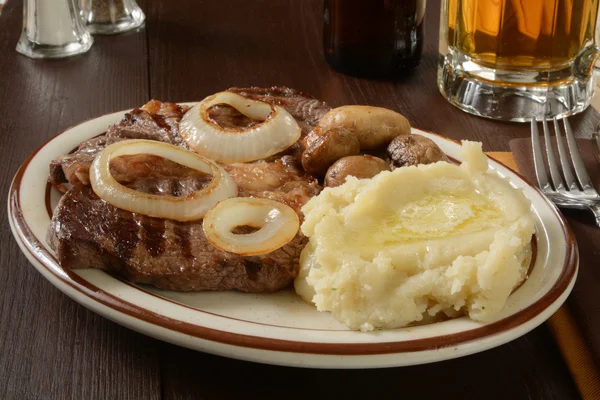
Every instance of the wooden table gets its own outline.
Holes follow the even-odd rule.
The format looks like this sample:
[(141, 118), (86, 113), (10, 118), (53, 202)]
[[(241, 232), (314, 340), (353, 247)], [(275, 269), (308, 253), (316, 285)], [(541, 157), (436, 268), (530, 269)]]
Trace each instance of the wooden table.
[[(439, 0), (429, 0), (426, 22), (426, 47), (421, 65), (412, 75), (395, 82), (357, 79), (333, 72), (323, 59), (321, 50), (322, 0), (139, 1), (147, 16), (146, 28), (140, 32), (110, 37), (98, 37), (90, 52), (82, 57), (56, 61), (33, 61), (14, 52), (21, 28), (22, 2), (9, 0), (0, 17), (0, 191), (5, 197), (14, 172), (30, 152), (48, 138), (78, 122), (106, 113), (141, 105), (151, 98), (172, 101), (192, 101), (231, 86), (259, 86), (286, 85), (312, 94), (335, 106), (355, 103), (382, 106), (401, 111), (417, 127), (458, 139), (482, 140), (485, 150), (506, 151), (510, 139), (529, 135), (525, 125), (489, 121), (462, 113), (445, 101), (437, 91), (436, 80)], [(0, 215), (0, 399), (197, 399), (284, 396), (288, 398), (321, 398), (390, 396), (507, 399), (572, 399), (580, 396), (546, 326), (542, 326), (518, 340), (483, 353), (437, 364), (385, 370), (329, 371), (276, 367), (226, 359), (181, 348), (143, 336), (113, 323), (85, 309), (54, 288), (27, 261), (10, 235), (6, 212)], [(599, 117), (595, 111), (589, 110), (571, 121), (580, 137), (588, 134)]]

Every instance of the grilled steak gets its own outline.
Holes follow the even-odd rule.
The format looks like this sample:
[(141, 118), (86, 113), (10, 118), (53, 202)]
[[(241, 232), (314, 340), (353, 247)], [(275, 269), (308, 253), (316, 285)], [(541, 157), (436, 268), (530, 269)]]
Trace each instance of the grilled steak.
[[(118, 209), (98, 198), (89, 186), (89, 167), (96, 154), (110, 143), (129, 138), (141, 138), (162, 141), (186, 147), (179, 134), (178, 123), (187, 109), (171, 103), (152, 101), (143, 107), (127, 114), (124, 120), (108, 129), (107, 134), (84, 142), (75, 153), (54, 160), (51, 165), (51, 183), (58, 185), (68, 182), (73, 185), (63, 196), (55, 211), (48, 233), (48, 241), (57, 254), (63, 268), (98, 268), (113, 271), (131, 281), (174, 290), (238, 290), (248, 292), (272, 292), (288, 286), (292, 283), (298, 272), (298, 259), (306, 240), (300, 233), (292, 241), (276, 251), (261, 256), (245, 257), (221, 251), (212, 246), (204, 236), (201, 221), (181, 222), (149, 217)], [(269, 198), (289, 205), (301, 215), (300, 209), (309, 198), (317, 194), (320, 188), (315, 179), (304, 172), (295, 158), (288, 154), (262, 161), (222, 165), (238, 184), (239, 195)], [(159, 157), (143, 155), (119, 157), (111, 161), (111, 172), (118, 181), (129, 187), (150, 193), (183, 196), (199, 189), (209, 181), (210, 177)], [(284, 107), (303, 124), (303, 131), (308, 131), (329, 108), (323, 103), (287, 88), (257, 89), (235, 89), (243, 94), (275, 102)], [(231, 108), (220, 106), (211, 108), (211, 117), (223, 125), (247, 126), (255, 123)]]
[(220, 251), (208, 242), (202, 230), (202, 221), (180, 222), (149, 217), (128, 212), (114, 207), (97, 197), (89, 186), (76, 185), (65, 194), (55, 212), (48, 236), (50, 245), (56, 250), (61, 264), (64, 268), (96, 268), (110, 270), (133, 282), (151, 284), (160, 288), (185, 291), (210, 290), (237, 290), (247, 292), (273, 292), (290, 285), (298, 273), (298, 257), (306, 239), (299, 234), (294, 240), (278, 250), (262, 256), (244, 257)]

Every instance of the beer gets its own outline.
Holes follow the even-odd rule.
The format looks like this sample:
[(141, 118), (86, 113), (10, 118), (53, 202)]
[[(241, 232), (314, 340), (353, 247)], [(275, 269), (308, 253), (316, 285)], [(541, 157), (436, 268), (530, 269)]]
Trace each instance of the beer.
[(585, 110), (590, 104), (595, 88), (592, 71), (600, 66), (599, 49), (595, 31), (600, 0), (442, 0), (438, 76), (438, 87), (448, 101), (466, 112), (485, 117), (522, 122), (538, 119), (569, 116)]
[(457, 49), (480, 64), (494, 68), (538, 71), (542, 70), (558, 70), (566, 67), (582, 50), (593, 44), (599, 0), (447, 0), (447, 40), (449, 47)]
[(324, 0), (324, 51), (326, 60), (337, 70), (354, 75), (371, 76), (385, 76), (396, 75), (419, 64), (423, 48), (423, 19), (425, 8), (425, 0)]

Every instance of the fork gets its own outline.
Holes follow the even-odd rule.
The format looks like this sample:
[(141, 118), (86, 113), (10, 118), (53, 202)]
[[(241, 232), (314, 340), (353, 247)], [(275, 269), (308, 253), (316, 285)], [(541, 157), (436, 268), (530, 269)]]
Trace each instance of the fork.
[(546, 160), (551, 174), (549, 179), (544, 160), (544, 155), (541, 148), (537, 121), (532, 118), (531, 125), (532, 143), (535, 171), (541, 191), (555, 204), (561, 208), (586, 209), (592, 211), (595, 217), (596, 226), (600, 227), (600, 196), (595, 189), (582, 160), (570, 125), (566, 118), (562, 118), (569, 156), (562, 141), (560, 125), (555, 117), (553, 121), (561, 169), (560, 171), (551, 144), (550, 131), (547, 120), (542, 121), (546, 152)]

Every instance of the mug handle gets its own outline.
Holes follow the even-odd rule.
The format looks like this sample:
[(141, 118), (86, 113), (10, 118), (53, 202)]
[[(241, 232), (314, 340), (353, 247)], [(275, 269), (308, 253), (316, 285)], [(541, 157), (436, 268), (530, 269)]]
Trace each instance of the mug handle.
[(594, 75), (600, 75), (600, 48), (594, 45), (587, 48), (577, 56), (573, 65), (573, 72), (576, 77), (584, 80), (593, 76)]

